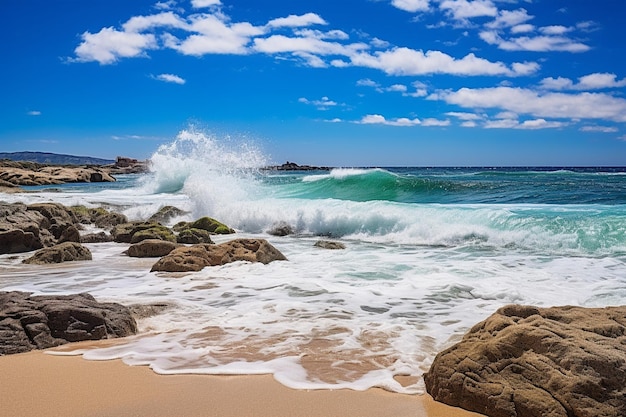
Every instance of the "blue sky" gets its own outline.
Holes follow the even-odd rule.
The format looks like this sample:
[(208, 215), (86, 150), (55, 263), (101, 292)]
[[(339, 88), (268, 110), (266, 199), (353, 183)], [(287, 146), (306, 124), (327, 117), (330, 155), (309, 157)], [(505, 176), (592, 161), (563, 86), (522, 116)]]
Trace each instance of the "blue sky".
[(191, 126), (215, 136), (253, 142), (264, 150), (272, 162), (294, 161), (298, 163), (339, 166), (534, 165), (626, 165), (626, 38), (623, 31), (626, 3), (622, 0), (316, 0), (312, 1), (242, 0), (89, 0), (22, 0), (0, 3), (1, 56), (0, 151), (42, 151), (112, 158), (121, 155), (144, 158)]

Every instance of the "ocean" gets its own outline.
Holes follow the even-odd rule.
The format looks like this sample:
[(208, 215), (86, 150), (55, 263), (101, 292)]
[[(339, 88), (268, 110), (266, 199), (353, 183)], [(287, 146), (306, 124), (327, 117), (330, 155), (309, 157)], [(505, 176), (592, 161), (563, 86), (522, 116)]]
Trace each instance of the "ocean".
[[(101, 206), (124, 213), (132, 220), (145, 219), (167, 204), (189, 212), (170, 223), (209, 215), (234, 228), (238, 234), (214, 237), (217, 243), (239, 237), (265, 238), (289, 259), (266, 265), (238, 262), (186, 274), (150, 273), (150, 266), (157, 260), (129, 258), (122, 253), (128, 245), (113, 243), (89, 244), (94, 261), (42, 266), (20, 264), (29, 254), (0, 255), (0, 290), (20, 290), (43, 294), (92, 293), (98, 300), (134, 304), (163, 304), (169, 306), (158, 315), (139, 320), (140, 334), (103, 347), (84, 349), (71, 348), (62, 354), (81, 354), (90, 361), (120, 358), (129, 365), (149, 365), (156, 373), (271, 374), (284, 385), (298, 389), (366, 389), (377, 386), (397, 393), (424, 393), (423, 376), (437, 353), (459, 340), (467, 330), (505, 304), (606, 306), (626, 303), (626, 168), (508, 167), (410, 167), (340, 168), (329, 171), (279, 171), (262, 169), (269, 159), (253, 145), (194, 131), (182, 131), (172, 143), (160, 147), (151, 158), (151, 174), (119, 176), (116, 183), (78, 184), (49, 187), (25, 187), (37, 193), (0, 194), (0, 201), (29, 203), (54, 201), (69, 205)], [(278, 224), (288, 224), (296, 233), (281, 238), (267, 233)], [(313, 245), (321, 239), (344, 243), (344, 250), (321, 249)]]

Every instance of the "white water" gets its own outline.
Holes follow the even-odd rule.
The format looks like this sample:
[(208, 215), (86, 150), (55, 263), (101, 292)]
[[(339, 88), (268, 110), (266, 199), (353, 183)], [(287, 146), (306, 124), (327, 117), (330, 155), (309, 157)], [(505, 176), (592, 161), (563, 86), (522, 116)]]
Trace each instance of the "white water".
[[(114, 243), (88, 245), (95, 260), (44, 267), (20, 264), (29, 254), (0, 255), (0, 290), (20, 290), (51, 294), (89, 292), (99, 300), (133, 304), (167, 303), (171, 306), (164, 313), (139, 321), (140, 334), (112, 347), (82, 352), (87, 359), (121, 358), (129, 364), (149, 365), (158, 373), (269, 373), (285, 385), (298, 389), (347, 388), (360, 390), (376, 386), (403, 393), (423, 393), (422, 377), (436, 353), (460, 338), (465, 331), (504, 304), (517, 303), (545, 306), (568, 304), (590, 306), (623, 304), (626, 296), (626, 264), (615, 245), (603, 255), (603, 247), (591, 252), (581, 246), (575, 230), (547, 228), (538, 221), (519, 215), (528, 210), (562, 210), (563, 216), (586, 216), (591, 208), (579, 206), (566, 208), (482, 205), (413, 205), (384, 202), (288, 199), (272, 194), (274, 189), (257, 181), (251, 170), (265, 161), (256, 150), (238, 145), (230, 148), (215, 143), (213, 137), (184, 131), (175, 143), (161, 149), (153, 158), (155, 172), (139, 188), (91, 193), (74, 192), (1, 195), (3, 201), (58, 201), (67, 205), (112, 206), (133, 219), (147, 218), (165, 204), (191, 211), (186, 220), (208, 214), (238, 229), (238, 236), (265, 237), (290, 260), (266, 265), (239, 262), (186, 274), (149, 273), (153, 260), (130, 259), (121, 253), (128, 246)], [(295, 225), (301, 234), (294, 237), (273, 237), (264, 232), (279, 220)], [(348, 247), (344, 250), (326, 250), (314, 247), (318, 235), (331, 233)], [(400, 374), (415, 377), (403, 386), (394, 377)], [(217, 162), (210, 159), (219, 148), (222, 157)], [(234, 236), (219, 236), (216, 241), (230, 240)]]

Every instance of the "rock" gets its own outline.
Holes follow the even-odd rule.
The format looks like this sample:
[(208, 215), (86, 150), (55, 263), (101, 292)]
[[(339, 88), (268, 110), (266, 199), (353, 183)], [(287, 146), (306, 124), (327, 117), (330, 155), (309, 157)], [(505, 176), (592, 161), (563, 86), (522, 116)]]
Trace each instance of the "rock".
[(205, 216), (193, 222), (181, 222), (175, 225), (174, 228), (175, 231), (180, 232), (185, 229), (189, 229), (192, 228), (205, 230), (212, 234), (232, 234), (236, 232), (229, 227), (218, 221), (212, 218)]
[(175, 249), (167, 255), (163, 257), (152, 266), (151, 272), (161, 271), (166, 272), (179, 272), (200, 271), (205, 267), (211, 265), (209, 252), (207, 248), (209, 244), (200, 244), (189, 247), (180, 247)]
[(52, 247), (40, 249), (32, 256), (24, 260), (23, 263), (28, 264), (41, 264), (39, 265), (72, 261), (91, 260), (92, 256), (89, 249), (75, 242), (65, 242)]
[(429, 371), (424, 377), (427, 390), (437, 401), (494, 417), (531, 417), (626, 416), (626, 306), (601, 308), (563, 307), (541, 308), (511, 305), (500, 309), (486, 320), (473, 327), (460, 342), (437, 355)]
[(97, 243), (112, 242), (113, 240), (112, 236), (104, 232), (100, 232), (96, 233), (92, 233), (83, 235), (80, 238), (80, 243)]
[(128, 336), (137, 333), (136, 323), (129, 309), (117, 303), (98, 303), (90, 294), (79, 294), (63, 296), (33, 296), (29, 293), (16, 292), (0, 292), (0, 355), (4, 355), (24, 352), (34, 349), (43, 349), (71, 342), (86, 340), (95, 340)]
[(40, 239), (31, 232), (25, 232), (19, 229), (15, 229), (13, 230), (0, 232), (0, 253), (4, 254), (9, 253), (17, 253), (26, 252), (42, 248), (43, 245)]
[(40, 203), (38, 204), (32, 204), (27, 207), (27, 210), (37, 211), (49, 220), (49, 226), (48, 228), (57, 241), (67, 228), (74, 225), (77, 221), (73, 214), (72, 210), (58, 203)]
[(173, 206), (163, 206), (154, 214), (147, 220), (150, 222), (157, 222), (162, 224), (166, 224), (173, 218), (182, 216), (189, 213), (184, 211)]
[(81, 182), (114, 182), (115, 180), (105, 169), (91, 166), (59, 166), (47, 165), (29, 162), (4, 161), (0, 161), (0, 180), (9, 183), (16, 185), (46, 185)]
[(130, 246), (127, 252), (129, 256), (142, 258), (147, 257), (163, 257), (179, 246), (175, 243), (168, 241), (157, 239), (147, 239), (134, 244)]
[(266, 232), (269, 234), (275, 236), (285, 236), (294, 234), (295, 232), (294, 228), (285, 222), (279, 222), (275, 224), (274, 224), (271, 229)]
[(206, 243), (211, 244), (213, 242), (208, 231), (201, 229), (189, 228), (181, 231), (177, 237), (177, 242), (183, 244), (191, 244)]
[(70, 225), (62, 231), (61, 235), (58, 240), (59, 243), (68, 242), (77, 242), (77, 243), (81, 241), (81, 238), (79, 230), (73, 225)]
[(263, 239), (237, 239), (232, 241), (223, 243), (218, 245), (200, 244), (189, 247), (180, 247), (174, 250), (162, 258), (153, 265), (151, 271), (177, 272), (198, 271), (207, 266), (215, 266), (237, 261), (260, 262), (266, 264), (276, 260), (288, 260), (285, 256), (268, 242)]
[(347, 247), (342, 243), (333, 241), (323, 240), (319, 240), (313, 245), (316, 247), (327, 249), (336, 250), (340, 249), (344, 249)]
[(176, 242), (176, 236), (168, 228), (164, 226), (158, 225), (146, 229), (140, 230), (133, 234), (131, 239), (131, 243), (137, 243), (143, 240), (150, 239), (157, 239), (172, 242)]
[(54, 238), (48, 230), (50, 224), (49, 220), (40, 213), (35, 211), (28, 211), (26, 205), (20, 203), (14, 204), (4, 204), (0, 203), (0, 253), (15, 253), (29, 251), (39, 249), (51, 243)]
[[(111, 229), (111, 234), (115, 242), (122, 243), (136, 243), (142, 240), (150, 238), (155, 238), (175, 242), (176, 239), (173, 233), (167, 228), (158, 223), (152, 222), (130, 222), (116, 225)], [(134, 237), (136, 233), (151, 229), (153, 229), (149, 232), (143, 233), (136, 238)]]
[(93, 209), (92, 207), (89, 211), (91, 223), (100, 228), (109, 228), (120, 224), (127, 223), (128, 221), (127, 217), (120, 213), (110, 212), (105, 209), (101, 208)]

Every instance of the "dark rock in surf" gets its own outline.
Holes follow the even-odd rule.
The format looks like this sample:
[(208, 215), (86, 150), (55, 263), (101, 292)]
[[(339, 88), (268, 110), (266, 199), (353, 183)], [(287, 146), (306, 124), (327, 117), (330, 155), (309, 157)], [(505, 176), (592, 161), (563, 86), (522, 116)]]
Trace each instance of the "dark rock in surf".
[(429, 371), (424, 377), (427, 390), (437, 401), (494, 417), (519, 417), (626, 416), (626, 306), (601, 308), (563, 307), (541, 308), (513, 305), (502, 308), (484, 321), (473, 327), (460, 342), (437, 355)]
[(295, 229), (292, 226), (285, 222), (281, 221), (273, 225), (271, 229), (266, 232), (269, 234), (275, 236), (286, 236), (291, 235), (295, 233)]
[(65, 242), (49, 248), (44, 248), (39, 250), (32, 256), (24, 260), (23, 263), (28, 264), (36, 264), (41, 265), (66, 262), (77, 261), (92, 260), (92, 255), (89, 249), (75, 242)]
[(150, 222), (157, 222), (163, 224), (170, 222), (173, 218), (180, 217), (189, 213), (172, 206), (163, 206), (154, 214), (147, 220)]
[(342, 243), (333, 241), (325, 240), (318, 240), (314, 245), (315, 247), (324, 248), (322, 249), (338, 250), (344, 249), (347, 247)]
[(189, 247), (182, 247), (175, 249), (154, 264), (151, 271), (178, 272), (198, 271), (208, 266), (222, 265), (228, 263), (238, 261), (260, 262), (266, 264), (276, 260), (287, 260), (287, 258), (277, 249), (264, 239), (237, 239), (232, 241), (223, 243), (218, 245), (204, 244), (200, 244)]
[(128, 336), (137, 333), (137, 325), (129, 309), (117, 303), (99, 303), (90, 294), (79, 294), (60, 296), (33, 296), (28, 292), (0, 292), (0, 355), (5, 355), (25, 352), (35, 349), (44, 349), (72, 342), (87, 340), (95, 340)]
[(111, 234), (115, 242), (122, 243), (136, 243), (142, 240), (149, 239), (157, 239), (166, 240), (174, 242), (176, 241), (174, 234), (166, 227), (158, 223), (152, 222), (130, 222), (128, 223), (118, 224), (111, 229)]

